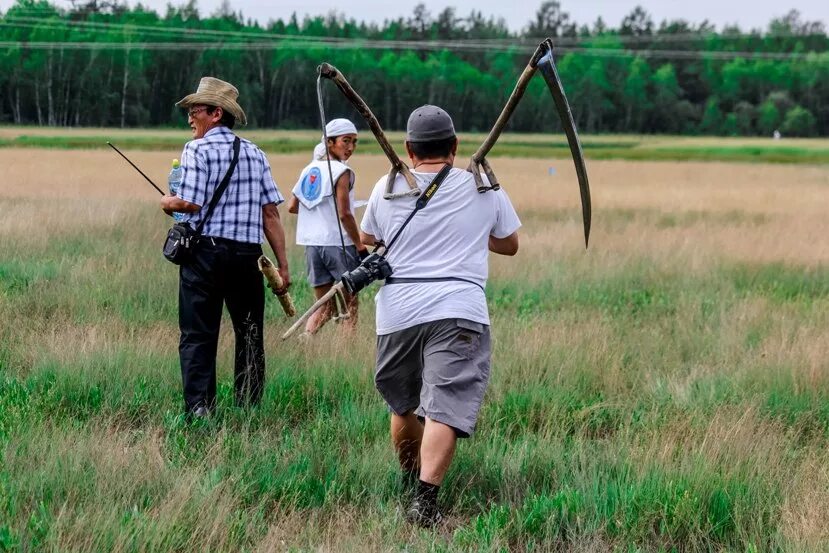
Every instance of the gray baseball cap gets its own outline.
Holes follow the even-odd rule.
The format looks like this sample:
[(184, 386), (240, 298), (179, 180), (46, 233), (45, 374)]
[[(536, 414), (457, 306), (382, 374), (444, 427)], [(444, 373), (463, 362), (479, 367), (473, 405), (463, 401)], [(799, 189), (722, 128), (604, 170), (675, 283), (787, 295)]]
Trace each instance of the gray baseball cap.
[(451, 138), (456, 135), (452, 119), (448, 113), (439, 107), (432, 105), (424, 105), (414, 110), (408, 118), (407, 127), (406, 140), (410, 142), (427, 142)]

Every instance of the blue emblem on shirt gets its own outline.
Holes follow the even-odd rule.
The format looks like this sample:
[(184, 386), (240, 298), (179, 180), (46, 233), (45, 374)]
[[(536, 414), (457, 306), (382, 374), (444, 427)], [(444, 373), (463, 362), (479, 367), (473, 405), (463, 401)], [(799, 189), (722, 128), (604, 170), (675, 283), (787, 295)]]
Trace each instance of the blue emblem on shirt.
[(301, 189), (303, 195), (307, 201), (313, 201), (320, 197), (322, 189), (322, 178), (320, 170), (316, 167), (312, 167), (302, 180)]

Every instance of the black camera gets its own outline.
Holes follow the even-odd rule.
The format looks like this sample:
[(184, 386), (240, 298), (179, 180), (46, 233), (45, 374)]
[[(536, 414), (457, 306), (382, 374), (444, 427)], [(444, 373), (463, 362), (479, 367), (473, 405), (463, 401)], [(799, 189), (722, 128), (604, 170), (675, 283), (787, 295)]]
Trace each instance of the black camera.
[(376, 280), (382, 280), (392, 275), (393, 270), (389, 263), (383, 256), (375, 252), (366, 257), (357, 268), (342, 275), (341, 280), (346, 291), (351, 294), (355, 294)]

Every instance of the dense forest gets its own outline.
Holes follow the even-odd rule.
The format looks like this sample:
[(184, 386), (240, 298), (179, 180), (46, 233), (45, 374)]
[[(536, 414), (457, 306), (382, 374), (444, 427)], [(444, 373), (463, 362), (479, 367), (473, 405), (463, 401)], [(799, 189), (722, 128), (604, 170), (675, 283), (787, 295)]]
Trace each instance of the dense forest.
[[(429, 102), (447, 107), (463, 131), (489, 130), (536, 45), (547, 35), (554, 38), (558, 68), (580, 129), (589, 132), (749, 135), (829, 136), (829, 38), (824, 23), (804, 21), (796, 10), (771, 21), (765, 30), (748, 30), (680, 20), (656, 22), (644, 8), (634, 7), (617, 28), (611, 28), (600, 18), (588, 25), (574, 22), (558, 1), (543, 1), (520, 32), (477, 11), (464, 16), (449, 7), (434, 15), (419, 3), (408, 17), (377, 24), (354, 21), (337, 13), (258, 24), (231, 10), (229, 2), (210, 16), (201, 15), (195, 0), (160, 14), (139, 5), (131, 8), (114, 0), (74, 1), (67, 10), (44, 1), (20, 0), (0, 17), (0, 122), (10, 124), (143, 127), (183, 125), (184, 115), (173, 103), (194, 89), (202, 75), (214, 75), (237, 85), (251, 126), (271, 128), (309, 128), (318, 126), (316, 67), (323, 60), (338, 66), (373, 109), (386, 129), (401, 129), (411, 108)], [(556, 128), (556, 117), (542, 79), (536, 78), (510, 124), (511, 131), (548, 131)], [(329, 82), (323, 89), (329, 114), (356, 117)]]

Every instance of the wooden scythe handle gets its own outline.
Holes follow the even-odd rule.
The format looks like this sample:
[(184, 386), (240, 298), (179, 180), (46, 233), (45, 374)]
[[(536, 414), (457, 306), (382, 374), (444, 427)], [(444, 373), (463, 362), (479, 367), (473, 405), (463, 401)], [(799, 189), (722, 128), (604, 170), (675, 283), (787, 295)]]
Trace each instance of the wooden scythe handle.
[[(414, 177), (406, 164), (402, 162), (388, 141), (376, 117), (365, 102), (354, 90), (339, 70), (331, 64), (323, 63), (318, 67), (320, 75), (334, 82), (334, 83), (365, 120), (392, 166), (387, 183), (385, 198), (404, 196), (419, 195), (420, 191)], [(391, 189), (397, 174), (401, 174), (407, 182), (410, 190), (405, 193), (393, 195)]]
[[(542, 57), (545, 52), (544, 47), (546, 43), (541, 43), (520, 76), (506, 104), (490, 132), (482, 144), (473, 155), (468, 169), (473, 175), (479, 192), (484, 192), (490, 188), (484, 184), (480, 171), (481, 164), (486, 163), (484, 159), (493, 147), (523, 96), (530, 81), (536, 72), (538, 60)], [(499, 185), (487, 163), (484, 168), (493, 189), (497, 190)]]

